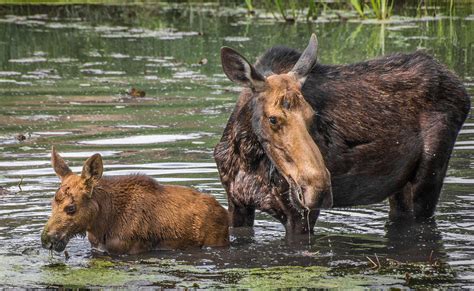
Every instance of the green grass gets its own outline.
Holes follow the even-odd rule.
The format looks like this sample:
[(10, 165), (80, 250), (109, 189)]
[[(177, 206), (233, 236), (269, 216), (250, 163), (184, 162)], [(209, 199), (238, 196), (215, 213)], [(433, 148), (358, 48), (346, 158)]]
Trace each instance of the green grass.
[(0, 0), (0, 4), (32, 4), (36, 5), (47, 4), (63, 5), (74, 4), (105, 4), (112, 5), (112, 4), (119, 5), (136, 4), (153, 3), (157, 3), (153, 1), (133, 0), (35, 0)]

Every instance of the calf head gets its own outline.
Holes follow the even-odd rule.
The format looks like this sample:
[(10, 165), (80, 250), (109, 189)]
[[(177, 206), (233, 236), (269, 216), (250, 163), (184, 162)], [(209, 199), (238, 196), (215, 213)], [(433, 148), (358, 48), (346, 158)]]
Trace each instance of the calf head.
[(244, 57), (232, 49), (225, 47), (221, 49), (221, 55), (223, 70), (230, 80), (243, 86), (251, 89), (252, 115), (252, 128), (265, 152), (278, 171), (286, 180), (289, 186), (290, 200), (295, 207), (305, 209), (328, 208), (332, 206), (332, 195), (330, 174), (325, 165), (321, 152), (309, 133), (311, 125), (315, 122), (315, 112), (302, 95), (301, 89), (308, 75), (316, 62), (317, 50), (317, 40), (315, 35), (313, 34), (307, 47), (293, 68), (287, 73), (271, 75), (267, 77), (262, 76)]
[(61, 180), (61, 184), (52, 201), (52, 213), (44, 228), (41, 237), (43, 247), (47, 249), (51, 249), (59, 252), (63, 251), (71, 238), (77, 235), (84, 235), (88, 229), (91, 222), (94, 221), (99, 209), (97, 204), (92, 198), (94, 186), (96, 186), (102, 175), (103, 171), (103, 164), (100, 154), (96, 154), (90, 157), (84, 164), (81, 175), (74, 175), (66, 163), (53, 147), (51, 155), (51, 160), (54, 170)]

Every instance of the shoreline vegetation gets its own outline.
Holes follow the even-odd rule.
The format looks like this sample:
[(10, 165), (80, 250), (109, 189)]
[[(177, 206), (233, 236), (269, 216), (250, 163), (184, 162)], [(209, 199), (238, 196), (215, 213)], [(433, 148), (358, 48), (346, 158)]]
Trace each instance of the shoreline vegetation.
[[(384, 21), (389, 20), (394, 16), (413, 17), (417, 18), (443, 16), (456, 16), (457, 7), (461, 5), (470, 5), (474, 7), (474, 3), (469, 0), (418, 0), (414, 1), (404, 0), (313, 0), (306, 1), (296, 0), (219, 0), (201, 1), (197, 0), (179, 1), (168, 1), (158, 2), (147, 0), (23, 0), (0, 0), (0, 12), (10, 6), (47, 6), (94, 5), (137, 7), (153, 8), (156, 12), (163, 10), (167, 11), (171, 8), (184, 7), (204, 8), (210, 13), (220, 11), (224, 8), (232, 8), (236, 14), (245, 14), (249, 17), (262, 18), (274, 18), (275, 20), (289, 23), (317, 21), (322, 15), (333, 14), (342, 21), (354, 19)], [(406, 14), (408, 10), (411, 14)]]

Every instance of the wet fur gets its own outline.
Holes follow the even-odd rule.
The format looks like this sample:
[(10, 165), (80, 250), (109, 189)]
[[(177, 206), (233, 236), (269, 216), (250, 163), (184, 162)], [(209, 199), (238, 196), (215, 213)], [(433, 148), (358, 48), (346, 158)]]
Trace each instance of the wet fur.
[[(67, 168), (67, 164), (59, 162), (55, 170), (60, 173), (66, 173), (66, 177), (61, 175), (62, 183), (54, 198), (52, 214), (45, 227), (42, 236), (43, 247), (47, 247), (60, 245), (64, 248), (70, 238), (86, 233), (93, 248), (113, 254), (134, 254), (156, 249), (181, 249), (191, 247), (214, 246), (225, 246), (229, 245), (228, 220), (228, 213), (213, 197), (185, 187), (160, 184), (150, 177), (142, 175), (136, 175), (99, 178), (91, 188), (90, 182), (81, 176), (77, 176), (68, 171), (61, 172), (61, 168)], [(76, 213), (72, 215), (65, 213), (66, 207), (73, 204), (77, 205)]]
[[(122, 246), (132, 251), (135, 244), (145, 249), (162, 248), (180, 248), (208, 246), (228, 246), (228, 230), (227, 211), (217, 202), (214, 197), (200, 193), (192, 189), (180, 186), (162, 185), (149, 177), (140, 175), (107, 178), (102, 178), (94, 189), (92, 197), (99, 205), (100, 213), (95, 222), (91, 223), (91, 227), (88, 231), (89, 239), (94, 247), (105, 246), (108, 251), (123, 253)], [(108, 242), (112, 240), (119, 240), (124, 242), (116, 251)]]
[[(302, 88), (304, 97), (317, 113), (309, 133), (323, 154), (326, 165), (332, 176), (334, 207), (343, 207), (375, 203), (391, 197), (391, 218), (413, 215), (420, 217), (430, 217), (434, 212), (455, 140), (470, 109), (470, 98), (458, 77), (427, 54), (419, 51), (411, 54), (397, 54), (355, 64), (330, 66), (318, 64), (313, 68)], [(288, 187), (271, 165), (251, 125), (254, 98), (251, 89), (243, 89), (214, 153), (221, 179), (228, 195), (230, 216), (233, 226), (253, 225), (254, 211), (258, 209), (268, 212), (288, 227), (290, 219), (301, 226), (307, 224), (299, 213), (295, 213), (284, 194)], [(255, 64), (256, 70), (265, 76), (286, 73), (291, 69), (300, 57), (300, 52), (284, 47), (274, 47), (267, 51)], [(310, 229), (314, 226), (318, 214), (312, 214)], [(301, 232), (309, 231), (303, 228)]]

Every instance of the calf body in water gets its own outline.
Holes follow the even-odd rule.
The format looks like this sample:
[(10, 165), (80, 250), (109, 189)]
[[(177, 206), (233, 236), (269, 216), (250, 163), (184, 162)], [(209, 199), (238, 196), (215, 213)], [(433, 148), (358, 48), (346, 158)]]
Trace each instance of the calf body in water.
[(227, 246), (229, 242), (227, 211), (211, 196), (203, 194), (189, 188), (178, 186), (161, 185), (152, 178), (142, 175), (137, 175), (110, 177), (102, 177), (103, 167), (101, 156), (97, 153), (85, 161), (81, 176), (73, 174), (65, 162), (53, 148), (52, 153), (52, 166), (61, 180), (61, 186), (57, 191), (52, 203), (52, 214), (44, 228), (41, 238), (43, 247), (60, 252), (64, 250), (70, 239), (77, 235), (87, 235), (92, 247), (113, 254), (133, 254), (160, 248), (180, 248), (208, 246)]

